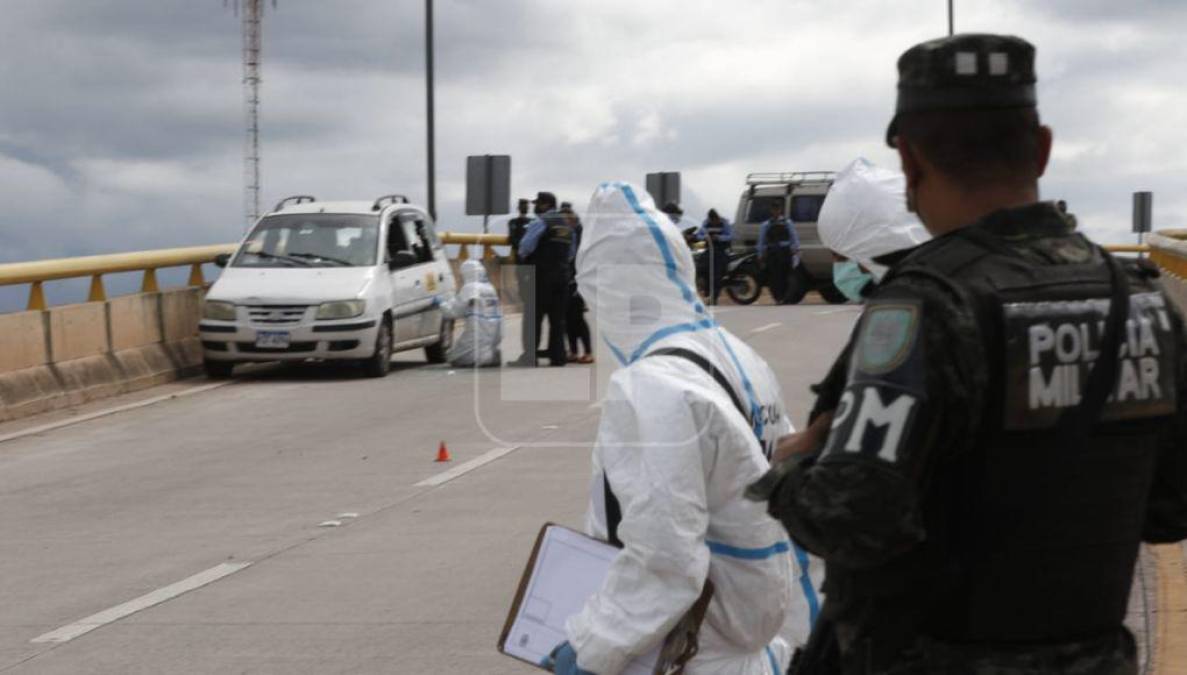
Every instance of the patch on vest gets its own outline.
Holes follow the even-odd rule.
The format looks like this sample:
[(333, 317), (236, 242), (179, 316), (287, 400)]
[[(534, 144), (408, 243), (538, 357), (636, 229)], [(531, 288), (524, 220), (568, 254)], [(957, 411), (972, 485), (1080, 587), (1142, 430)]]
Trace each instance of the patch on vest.
[(880, 304), (872, 307), (867, 311), (863, 321), (863, 327), (858, 347), (858, 369), (865, 373), (875, 375), (889, 372), (899, 367), (911, 353), (918, 329), (920, 311), (918, 305), (910, 304)]
[[(1053, 426), (1065, 410), (1080, 404), (1092, 366), (1098, 358), (1110, 301), (1098, 300), (1006, 304), (1004, 308), (1006, 335), (1005, 427), (1011, 431)], [(1130, 299), (1130, 315), (1122, 335), (1116, 384), (1101, 417), (1106, 421), (1136, 419), (1173, 414), (1176, 404), (1176, 380), (1177, 346), (1163, 295), (1154, 292), (1133, 295)]]

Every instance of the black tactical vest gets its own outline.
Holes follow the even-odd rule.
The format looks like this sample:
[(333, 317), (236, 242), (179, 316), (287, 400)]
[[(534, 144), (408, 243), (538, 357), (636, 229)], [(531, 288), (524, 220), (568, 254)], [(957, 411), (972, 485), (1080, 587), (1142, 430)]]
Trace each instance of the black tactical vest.
[(539, 271), (539, 277), (543, 283), (558, 282), (568, 283), (570, 264), (569, 257), (574, 236), (574, 229), (565, 216), (556, 212), (549, 212), (541, 216), (545, 223), (546, 229), (539, 242), (532, 258)]
[(769, 247), (781, 246), (789, 241), (791, 237), (789, 227), (789, 222), (784, 218), (771, 221), (766, 234), (766, 245)]
[(1118, 632), (1124, 619), (1155, 464), (1160, 428), (1175, 411), (1179, 344), (1168, 301), (1150, 279), (1157, 274), (1112, 260), (1105, 252), (1085, 264), (1039, 264), (1028, 260), (981, 227), (973, 226), (923, 246), (892, 272), (891, 278), (918, 274), (942, 284), (974, 309), (988, 357), (990, 406), (974, 450), (948, 462), (939, 472), (927, 500), (930, 523), (942, 523), (932, 542), (950, 573), (922, 616), (924, 632), (942, 641), (988, 643), (1059, 642)]

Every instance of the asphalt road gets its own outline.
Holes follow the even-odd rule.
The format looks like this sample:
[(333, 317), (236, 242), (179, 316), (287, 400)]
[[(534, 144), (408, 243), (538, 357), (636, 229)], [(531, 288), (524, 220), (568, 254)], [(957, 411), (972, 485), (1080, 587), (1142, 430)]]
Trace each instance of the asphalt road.
[[(590, 447), (598, 416), (596, 394), (608, 366), (470, 371), (425, 365), (420, 351), (398, 356), (398, 367), (386, 380), (368, 380), (349, 370), (317, 366), (257, 369), (225, 386), (185, 395), (208, 382), (195, 381), (168, 389), (183, 396), (0, 442), (0, 673), (529, 673), (533, 670), (496, 653), (494, 645), (531, 544), (540, 525), (548, 520), (579, 526), (587, 498)], [(766, 355), (781, 376), (789, 408), (800, 421), (811, 403), (806, 386), (823, 375), (857, 315), (857, 308), (820, 306), (721, 308), (720, 320)], [(0, 438), (50, 423), (70, 422), (68, 414), (0, 426)], [(478, 458), (492, 460), (439, 485), (432, 478)], [(518, 320), (509, 318), (504, 355), (517, 355)], [(440, 441), (446, 441), (454, 462), (434, 463)], [(110, 400), (82, 412), (104, 412), (128, 403)]]
[[(533, 539), (545, 520), (579, 527), (587, 500), (590, 446), (598, 418), (597, 393), (609, 366), (469, 371), (426, 365), (416, 352), (398, 356), (396, 370), (385, 380), (369, 380), (348, 369), (317, 366), (257, 368), (216, 389), (201, 379), (0, 428), (0, 674), (275, 673), (443, 673), (526, 674), (540, 672), (495, 653), (495, 643)], [(851, 330), (857, 307), (722, 307), (717, 318), (767, 357), (781, 379), (787, 406), (800, 425), (812, 402), (807, 386), (822, 377)], [(1141, 577), (1134, 593), (1132, 626), (1142, 632), (1148, 581)], [(508, 318), (504, 355), (517, 357), (518, 318)], [(439, 442), (446, 441), (454, 461), (434, 463)]]

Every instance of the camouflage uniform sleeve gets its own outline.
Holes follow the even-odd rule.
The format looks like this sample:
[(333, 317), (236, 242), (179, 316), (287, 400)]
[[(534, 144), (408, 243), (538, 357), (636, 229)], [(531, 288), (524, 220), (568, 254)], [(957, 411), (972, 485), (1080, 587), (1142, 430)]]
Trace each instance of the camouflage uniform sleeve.
[(927, 279), (901, 277), (881, 289), (865, 308), (851, 354), (847, 383), (838, 405), (827, 445), (817, 461), (801, 463), (790, 469), (770, 500), (770, 509), (799, 543), (825, 559), (852, 568), (875, 567), (926, 539), (921, 503), (936, 462), (961, 451), (979, 426), (986, 381), (984, 352), (974, 315), (957, 298)]
[(1170, 313), (1179, 338), (1177, 402), (1177, 411), (1174, 419), (1163, 432), (1156, 469), (1148, 503), (1146, 521), (1143, 532), (1143, 540), (1150, 543), (1164, 543), (1180, 541), (1187, 538), (1187, 333), (1182, 316), (1177, 310)]

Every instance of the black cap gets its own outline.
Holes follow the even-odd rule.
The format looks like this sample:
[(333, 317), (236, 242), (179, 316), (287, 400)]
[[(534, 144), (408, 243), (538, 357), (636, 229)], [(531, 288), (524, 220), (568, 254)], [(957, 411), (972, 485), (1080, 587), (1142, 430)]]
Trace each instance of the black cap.
[(942, 110), (996, 109), (1036, 107), (1034, 62), (1035, 47), (1019, 37), (988, 34), (961, 34), (918, 44), (904, 52), (898, 61), (899, 80), (896, 113), (887, 130), (887, 142), (892, 148), (898, 131), (898, 115), (903, 113)]
[(532, 200), (532, 203), (545, 203), (556, 207), (557, 200), (554, 194), (550, 192), (542, 191), (537, 193), (536, 199)]
[(521, 205), (526, 205), (530, 203), (530, 200), (526, 198), (520, 198), (517, 202)]

